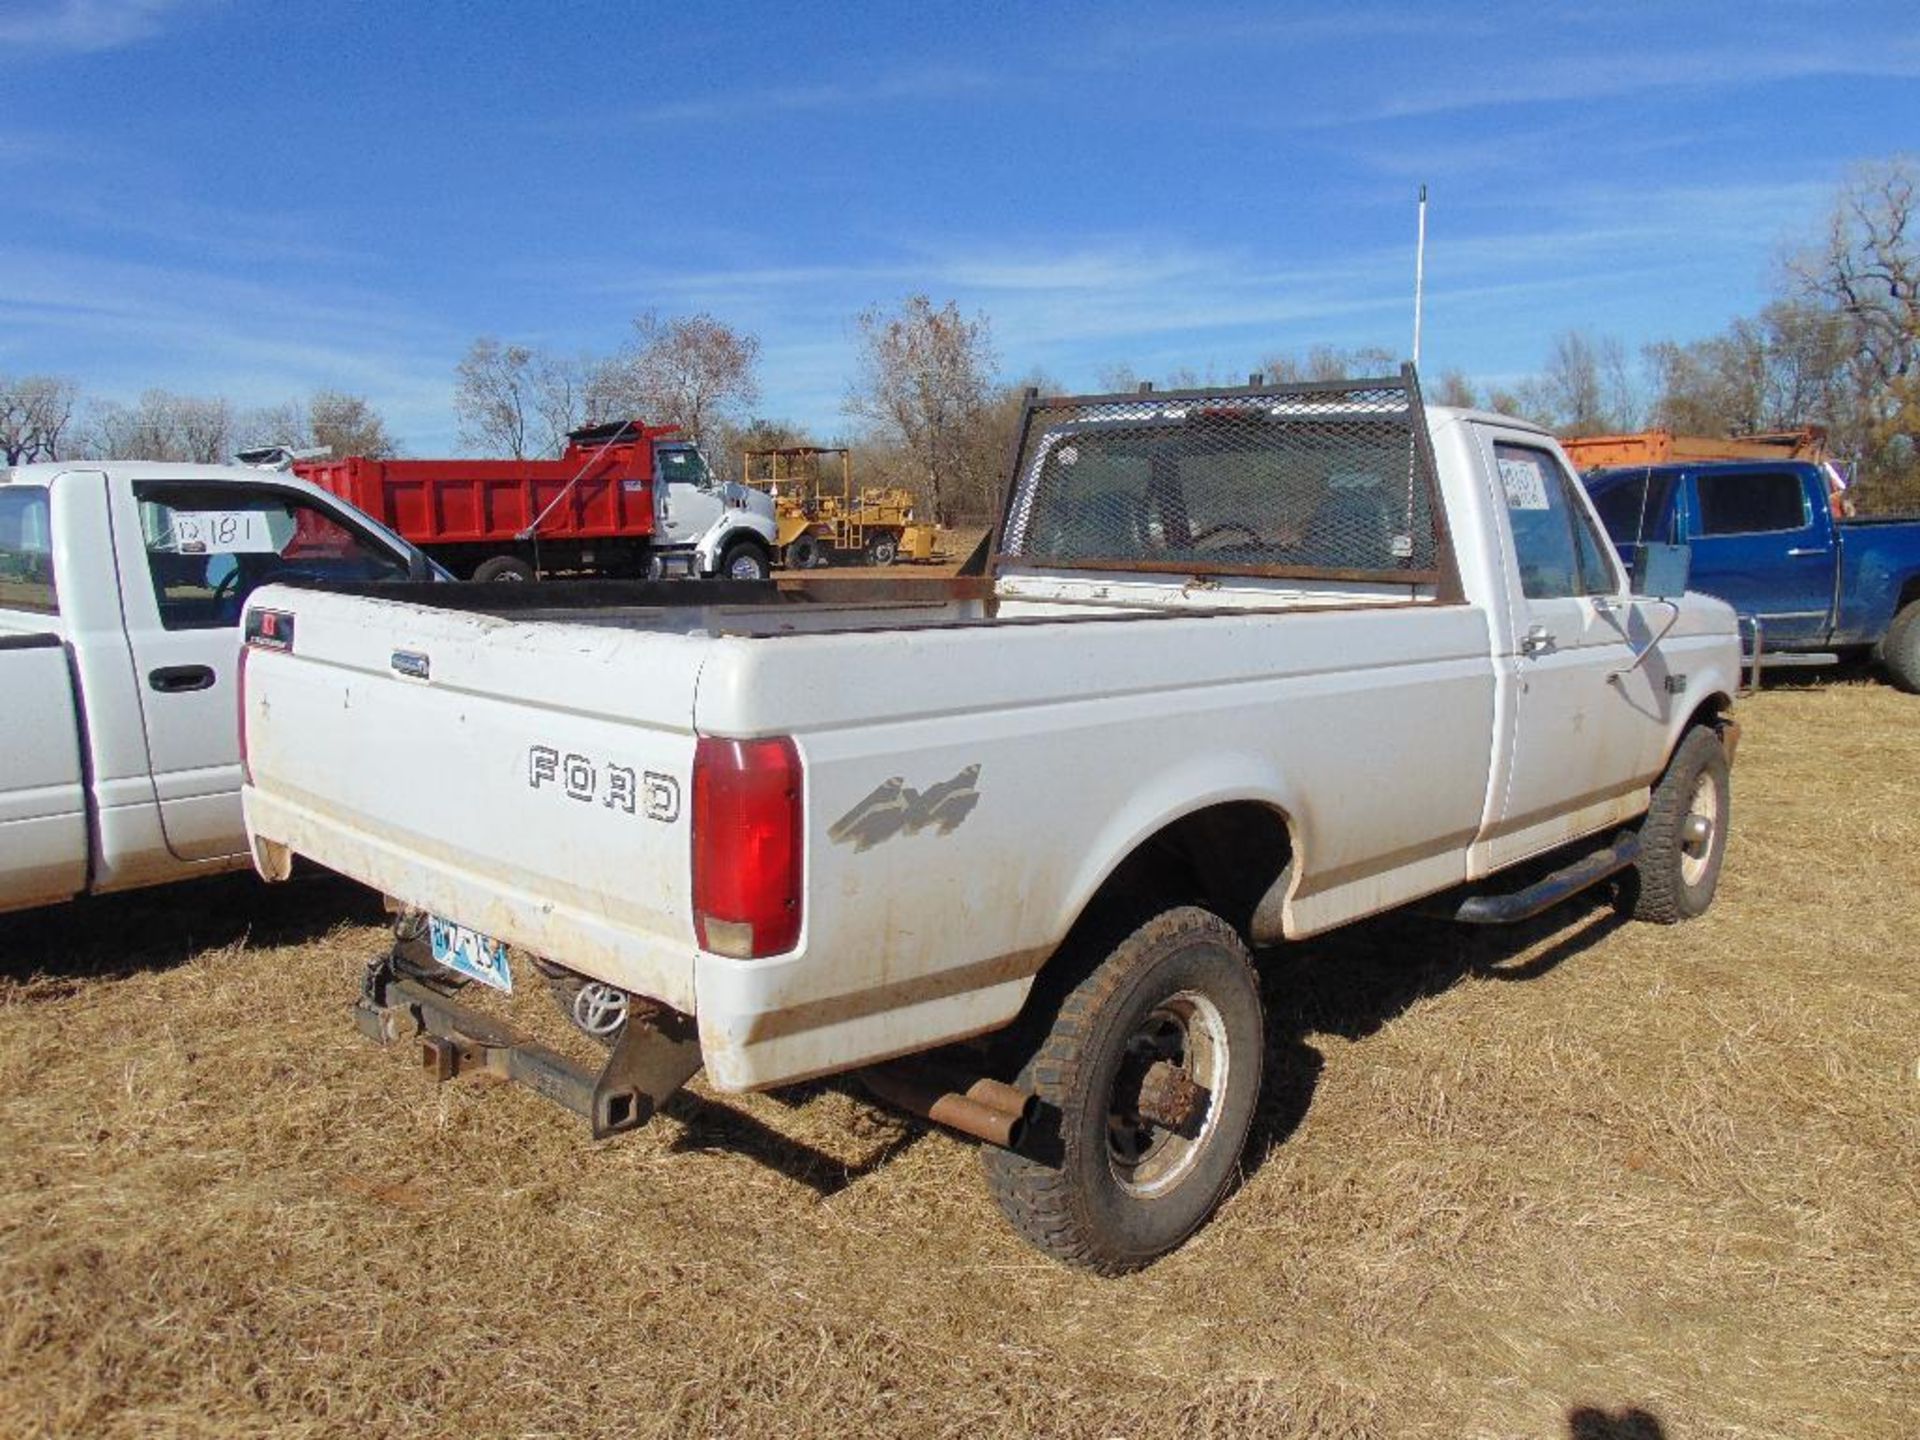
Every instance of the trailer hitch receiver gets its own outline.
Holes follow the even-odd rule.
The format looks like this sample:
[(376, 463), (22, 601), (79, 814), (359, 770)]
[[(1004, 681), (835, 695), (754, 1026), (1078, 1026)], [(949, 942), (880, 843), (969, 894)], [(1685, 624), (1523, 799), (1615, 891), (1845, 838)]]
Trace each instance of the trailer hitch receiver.
[(693, 1018), (662, 1008), (644, 1012), (636, 1006), (612, 1047), (605, 1065), (596, 1073), (458, 1001), (427, 982), (394, 972), (389, 956), (370, 969), (363, 994), (354, 1007), (357, 1027), (370, 1038), (386, 1045), (416, 1039), (421, 1071), (439, 1083), (482, 1072), (519, 1083), (587, 1120), (595, 1138), (604, 1138), (645, 1125), (670, 1095), (684, 1085), (702, 1065), (697, 1032)]

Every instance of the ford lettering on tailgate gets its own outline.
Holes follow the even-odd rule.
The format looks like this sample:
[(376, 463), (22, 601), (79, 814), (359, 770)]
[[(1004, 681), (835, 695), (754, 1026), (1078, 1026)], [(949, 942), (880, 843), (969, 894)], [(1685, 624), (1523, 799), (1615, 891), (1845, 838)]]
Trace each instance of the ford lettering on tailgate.
[(674, 776), (652, 771), (638, 772), (634, 768), (543, 745), (529, 747), (527, 772), (529, 788), (537, 791), (550, 789), (580, 803), (595, 803), (629, 815), (640, 813), (667, 824), (677, 820), (680, 812), (680, 784)]

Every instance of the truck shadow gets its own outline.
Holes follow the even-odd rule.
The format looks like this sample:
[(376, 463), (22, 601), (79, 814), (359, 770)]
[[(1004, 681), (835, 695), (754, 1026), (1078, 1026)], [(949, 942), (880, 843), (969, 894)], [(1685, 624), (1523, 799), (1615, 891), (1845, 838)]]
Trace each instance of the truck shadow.
[[(1242, 1177), (1250, 1179), (1269, 1154), (1289, 1138), (1306, 1117), (1325, 1062), (1312, 1037), (1328, 1034), (1351, 1041), (1363, 1040), (1422, 1000), (1444, 992), (1469, 977), (1512, 983), (1537, 979), (1602, 941), (1627, 922), (1610, 904), (1591, 895), (1577, 898), (1533, 920), (1506, 927), (1463, 926), (1404, 913), (1362, 922), (1318, 939), (1265, 951), (1257, 958), (1266, 1003), (1267, 1041), (1262, 1098), (1246, 1151)], [(1557, 936), (1551, 944), (1527, 956), (1542, 940)]]
[(767, 1092), (765, 1097), (797, 1114), (807, 1103), (834, 1089), (873, 1109), (877, 1118), (872, 1144), (860, 1159), (849, 1162), (827, 1152), (732, 1105), (685, 1090), (675, 1093), (662, 1112), (680, 1123), (681, 1131), (670, 1147), (676, 1153), (716, 1150), (747, 1157), (806, 1187), (825, 1200), (879, 1170), (922, 1138), (928, 1127), (896, 1112), (883, 1110), (854, 1083), (814, 1082)]
[(262, 948), (303, 944), (343, 925), (384, 924), (381, 898), (372, 890), (328, 872), (307, 869), (284, 885), (266, 885), (250, 872), (239, 872), (0, 916), (0, 983), (35, 982), (33, 999), (54, 999), (75, 987), (47, 981), (95, 982), (173, 968), (201, 953), (242, 944)]
[(1616, 1411), (1608, 1411), (1588, 1406), (1580, 1406), (1568, 1411), (1569, 1440), (1665, 1440), (1666, 1431), (1656, 1416), (1638, 1406), (1629, 1406)]

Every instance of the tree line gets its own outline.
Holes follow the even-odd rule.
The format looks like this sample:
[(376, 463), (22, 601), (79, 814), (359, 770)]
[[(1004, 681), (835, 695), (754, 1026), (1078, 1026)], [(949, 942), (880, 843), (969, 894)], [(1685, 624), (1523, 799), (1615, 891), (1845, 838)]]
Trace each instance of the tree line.
[[(1863, 510), (1920, 506), (1920, 178), (1911, 159), (1897, 158), (1859, 169), (1839, 190), (1818, 241), (1787, 258), (1762, 309), (1697, 342), (1655, 341), (1631, 357), (1620, 340), (1582, 330), (1556, 336), (1541, 370), (1511, 385), (1483, 385), (1455, 369), (1425, 383), (1429, 400), (1516, 413), (1567, 437), (1661, 427), (1688, 434), (1725, 435), (1824, 424), (1835, 455), (1852, 464)], [(760, 340), (708, 314), (665, 316), (651, 310), (635, 317), (625, 341), (610, 354), (566, 356), (488, 336), (476, 339), (455, 367), (453, 403), (461, 444), (474, 454), (525, 458), (558, 454), (571, 429), (632, 416), (679, 427), (702, 442), (721, 473), (737, 475), (742, 450), (819, 442), (806, 427), (757, 414)], [(859, 484), (903, 484), (943, 523), (978, 523), (991, 517), (1028, 388), (1060, 389), (1044, 374), (1003, 382), (988, 317), (918, 294), (855, 316), (856, 364), (843, 401)], [(0, 375), (0, 455), (6, 463), (95, 456), (217, 462), (250, 445), (329, 446), (335, 455), (393, 456), (399, 446), (366, 397), (328, 390), (261, 410), (240, 410), (225, 399), (152, 390), (131, 405), (85, 398), (66, 377)], [(1325, 380), (1394, 373), (1399, 358), (1384, 349), (1321, 347), (1266, 355), (1258, 368), (1269, 380)], [(1239, 382), (1183, 370), (1154, 378), (1164, 389)], [(1142, 379), (1125, 363), (1101, 369), (1101, 389), (1134, 390)]]

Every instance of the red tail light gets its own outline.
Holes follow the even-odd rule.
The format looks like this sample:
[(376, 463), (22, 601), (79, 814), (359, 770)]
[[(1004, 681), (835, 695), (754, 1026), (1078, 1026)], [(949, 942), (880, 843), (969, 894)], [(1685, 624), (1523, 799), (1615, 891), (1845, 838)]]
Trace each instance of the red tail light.
[(790, 737), (744, 740), (701, 737), (697, 744), (692, 781), (692, 889), (696, 934), (703, 949), (737, 958), (761, 958), (793, 949), (801, 930), (803, 866), (802, 767), (796, 747)]

